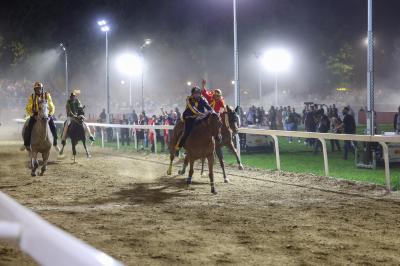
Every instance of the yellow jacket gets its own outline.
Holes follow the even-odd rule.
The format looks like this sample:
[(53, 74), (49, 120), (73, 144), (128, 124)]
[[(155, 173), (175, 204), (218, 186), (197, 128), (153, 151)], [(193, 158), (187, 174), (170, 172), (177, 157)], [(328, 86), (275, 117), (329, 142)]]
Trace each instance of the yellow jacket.
[[(39, 96), (37, 96), (34, 92), (31, 96), (30, 94), (26, 107), (26, 112), (28, 116), (32, 116), (34, 112), (37, 112), (38, 110), (38, 100)], [(50, 93), (46, 92), (45, 91), (45, 96), (44, 96), (47, 101), (48, 104), (49, 114), (51, 117), (55, 112), (55, 107), (52, 101), (52, 99)]]

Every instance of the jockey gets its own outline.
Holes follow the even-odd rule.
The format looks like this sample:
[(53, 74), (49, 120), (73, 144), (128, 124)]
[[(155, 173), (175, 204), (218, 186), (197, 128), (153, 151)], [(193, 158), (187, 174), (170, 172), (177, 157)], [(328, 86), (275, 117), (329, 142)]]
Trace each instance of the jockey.
[(195, 122), (205, 117), (209, 112), (213, 112), (212, 107), (208, 103), (206, 99), (201, 95), (201, 89), (198, 87), (193, 87), (191, 91), (191, 96), (187, 97), (186, 102), (186, 108), (182, 115), (182, 119), (184, 123), (185, 127), (184, 128), (184, 132), (180, 138), (175, 148), (177, 152), (182, 148), (184, 144), (186, 139), (189, 135), (192, 129), (195, 124)]
[[(64, 123), (62, 143), (64, 146), (66, 141), (67, 135), (67, 130), (69, 126), (71, 123), (71, 119), (74, 118), (78, 118), (78, 109), (82, 107), (81, 103), (78, 98), (77, 95), (79, 91), (75, 90), (71, 93), (70, 98), (67, 102), (66, 107), (67, 119), (65, 123)], [(85, 131), (89, 137), (89, 140), (93, 142), (94, 138), (90, 131), (89, 127), (84, 123), (86, 122), (82, 122), (84, 127)]]
[(202, 91), (201, 89), (202, 96), (204, 96), (207, 100), (210, 105), (214, 110), (217, 113), (221, 113), (224, 111), (225, 107), (224, 97), (222, 96), (222, 92), (220, 89), (216, 89), (212, 91), (207, 90), (205, 84), (206, 86), (206, 80), (202, 80)]
[(30, 95), (25, 109), (27, 114), (30, 118), (27, 126), (24, 133), (24, 145), (28, 151), (30, 151), (31, 137), (32, 130), (35, 122), (36, 121), (35, 116), (37, 116), (39, 105), (38, 107), (40, 97), (44, 97), (47, 102), (49, 111), (49, 125), (51, 132), (53, 136), (53, 146), (57, 147), (57, 131), (54, 123), (53, 116), (55, 112), (55, 107), (52, 101), (51, 95), (43, 90), (43, 84), (39, 82), (35, 82), (34, 87), (34, 93)]

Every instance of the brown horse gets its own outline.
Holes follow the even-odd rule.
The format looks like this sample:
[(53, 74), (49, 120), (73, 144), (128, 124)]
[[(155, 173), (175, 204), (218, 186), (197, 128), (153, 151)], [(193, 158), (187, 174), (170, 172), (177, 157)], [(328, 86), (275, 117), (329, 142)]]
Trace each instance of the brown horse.
[[(222, 141), (216, 145), (215, 151), (220, 163), (223, 172), (224, 182), (227, 183), (229, 182), (229, 179), (227, 178), (224, 165), (222, 147), (224, 146), (228, 147), (235, 155), (237, 162), (239, 166), (239, 170), (243, 170), (243, 166), (240, 160), (240, 158), (236, 149), (233, 142), (233, 138), (237, 133), (239, 128), (239, 124), (238, 107), (235, 109), (229, 106), (226, 106), (226, 111), (221, 114), (222, 121), (223, 125), (222, 124), (221, 131)], [(185, 159), (185, 163), (184, 161), (183, 168), (177, 173), (184, 174), (189, 161)], [(202, 162), (201, 175), (203, 175), (205, 158), (202, 158)], [(181, 130), (183, 130), (183, 126), (180, 126)]]
[[(208, 158), (209, 174), (211, 189), (211, 193), (217, 194), (215, 187), (213, 169), (214, 162), (215, 140), (219, 133), (222, 123), (218, 114), (214, 113), (210, 113), (203, 119), (198, 122), (194, 127), (185, 142), (184, 147), (186, 151), (186, 155), (185, 159), (190, 165), (189, 175), (187, 179), (187, 184), (191, 185), (194, 171), (193, 167), (196, 159)], [(167, 173), (170, 176), (172, 172), (172, 164), (175, 157), (175, 150), (174, 148), (179, 139), (179, 138), (182, 133), (182, 124), (177, 124), (174, 129), (173, 137), (171, 142), (170, 151), (170, 164)]]

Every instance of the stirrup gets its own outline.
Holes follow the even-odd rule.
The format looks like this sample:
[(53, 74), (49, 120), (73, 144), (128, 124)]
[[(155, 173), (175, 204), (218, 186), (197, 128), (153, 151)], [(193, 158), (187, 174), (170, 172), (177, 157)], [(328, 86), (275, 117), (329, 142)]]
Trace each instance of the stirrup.
[(89, 140), (92, 142), (96, 141), (94, 140), (96, 139), (92, 136), (89, 136)]

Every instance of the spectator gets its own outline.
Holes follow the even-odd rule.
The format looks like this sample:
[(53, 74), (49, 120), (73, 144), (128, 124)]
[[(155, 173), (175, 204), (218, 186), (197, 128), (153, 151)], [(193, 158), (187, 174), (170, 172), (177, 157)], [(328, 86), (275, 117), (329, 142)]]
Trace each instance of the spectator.
[(268, 114), (270, 126), (271, 131), (272, 130), (276, 130), (277, 128), (276, 120), (277, 118), (276, 116), (277, 114), (274, 106), (271, 106), (271, 107)]
[[(122, 145), (126, 145), (124, 144), (126, 143), (128, 147), (130, 144), (129, 128), (122, 128), (120, 129), (121, 141)], [(129, 125), (130, 124), (128, 118), (127, 120), (127, 116), (124, 114), (122, 119), (120, 120), (120, 124), (127, 125)]]
[[(286, 126), (286, 130), (289, 131), (295, 131), (297, 128), (297, 124), (295, 114), (290, 110), (290, 106), (288, 109), (286, 121), (285, 120)], [(292, 143), (292, 137), (288, 137), (289, 144), (290, 143)]]
[(105, 123), (107, 121), (107, 117), (105, 109), (103, 107), (103, 109), (99, 116), (99, 122), (101, 123)]
[[(305, 128), (306, 132), (316, 132), (316, 127), (317, 127), (315, 119), (315, 112), (314, 108), (316, 108), (312, 105), (311, 105), (309, 110), (306, 114), (304, 121), (305, 121)], [(307, 144), (311, 146), (313, 146), (315, 142), (315, 139), (311, 138), (312, 139), (307, 139), (305, 142), (305, 144)]]
[[(338, 114), (335, 114), (333, 110), (333, 116), (331, 119), (331, 121), (332, 133), (339, 134), (343, 133), (342, 132), (341, 126), (342, 122)], [(336, 146), (338, 151), (341, 151), (339, 140), (330, 140), (331, 144), (331, 149), (333, 153), (335, 150), (335, 146)]]
[[(349, 113), (350, 111), (349, 107), (345, 107), (342, 112), (344, 117), (340, 129), (343, 129), (343, 133), (346, 134), (355, 134), (356, 132), (356, 126), (354, 117)], [(352, 141), (346, 140), (344, 142), (344, 160), (347, 160), (349, 151), (352, 151), (354, 154), (354, 148), (355, 142), (353, 145)]]
[(131, 124), (138, 124), (138, 116), (135, 110), (133, 110), (131, 115), (130, 120)]
[[(320, 109), (317, 114), (319, 122), (318, 125), (318, 132), (321, 133), (328, 133), (330, 129), (330, 121), (328, 117), (328, 116), (325, 115), (324, 110), (325, 109)], [(319, 150), (321, 148), (322, 150), (322, 145), (321, 141), (317, 140), (315, 146), (314, 151), (315, 155)]]
[(394, 119), (394, 123), (393, 121), (394, 127), (394, 131), (398, 134), (400, 134), (400, 106), (398, 108), (398, 112), (395, 114)]

